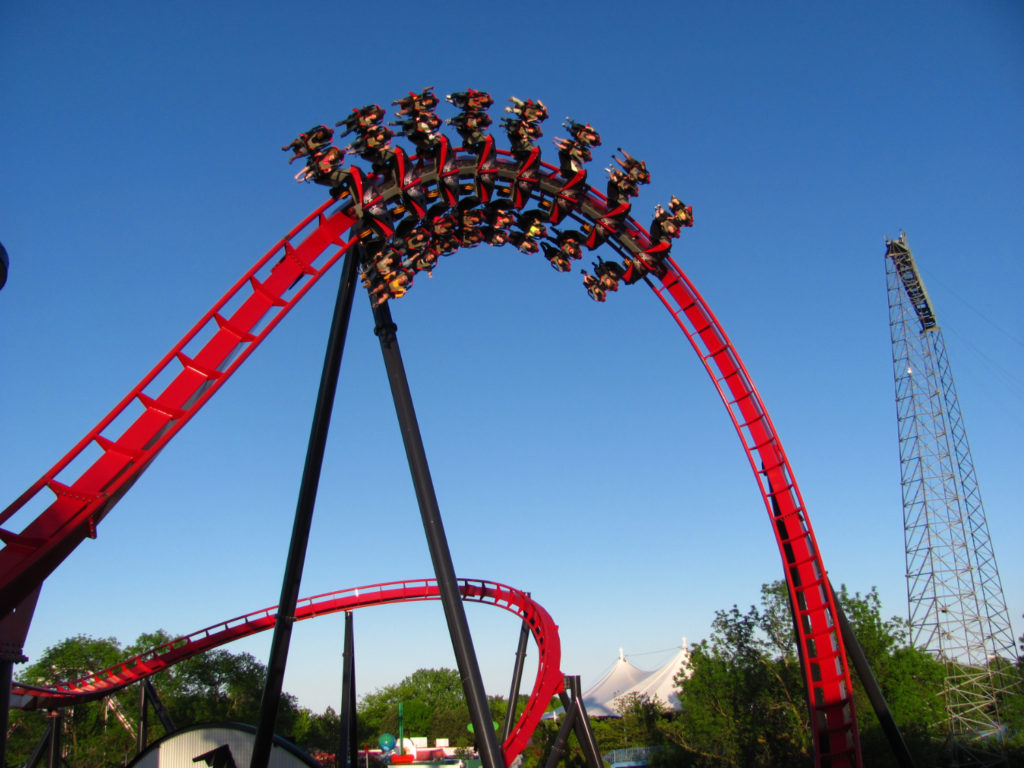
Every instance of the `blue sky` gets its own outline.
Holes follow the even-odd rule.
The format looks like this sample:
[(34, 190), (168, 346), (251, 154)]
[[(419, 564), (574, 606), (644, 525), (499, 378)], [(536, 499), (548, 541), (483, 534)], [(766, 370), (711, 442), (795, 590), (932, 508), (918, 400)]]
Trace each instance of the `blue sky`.
[[(563, 115), (594, 124), (604, 138), (590, 170), (594, 184), (617, 146), (646, 161), (653, 177), (633, 207), (642, 224), (673, 193), (693, 205), (696, 221), (673, 253), (719, 317), (759, 388), (794, 468), (832, 580), (863, 592), (877, 585), (887, 614), (905, 615), (904, 549), (884, 270), (884, 239), (906, 231), (944, 330), (1015, 632), (1024, 632), (1024, 525), (1018, 498), (1024, 361), (1021, 181), (1024, 177), (1024, 10), (1018, 3), (618, 3), (489, 5), (198, 3), (56, 3), (0, 8), (0, 237), (12, 259), (8, 284), (0, 294), (0, 499), (12, 501), (105, 415), (256, 259), (324, 199), (323, 188), (295, 184), (280, 146), (310, 126), (433, 84), (440, 95), (472, 87), (493, 92), (495, 122), (507, 96), (542, 99), (552, 111), (541, 146), (550, 161)], [(653, 670), (681, 640), (704, 638), (716, 610), (757, 602), (760, 584), (781, 577), (780, 561), (756, 486), (724, 408), (684, 337), (646, 286), (623, 289), (602, 306), (589, 300), (578, 279), (513, 250), (482, 247), (452, 256), (392, 308), (457, 572), (528, 589), (561, 626), (564, 671), (594, 683), (624, 647), (633, 663)], [(298, 307), (163, 453), (89, 540), (48, 580), (25, 649), (31, 658), (70, 634), (113, 635), (125, 642), (158, 627), (181, 634), (276, 602), (336, 285), (330, 275)], [(359, 296), (353, 316), (301, 594), (430, 574), (430, 565), (367, 301)], [(455, 666), (439, 604), (369, 610), (356, 616), (357, 682), (364, 693), (426, 666)], [(317, 711), (339, 700), (342, 620), (336, 616), (298, 626), (285, 687)], [(473, 606), (468, 611), (488, 692), (506, 695), (519, 630), (515, 618)], [(235, 646), (266, 659), (270, 636)]]

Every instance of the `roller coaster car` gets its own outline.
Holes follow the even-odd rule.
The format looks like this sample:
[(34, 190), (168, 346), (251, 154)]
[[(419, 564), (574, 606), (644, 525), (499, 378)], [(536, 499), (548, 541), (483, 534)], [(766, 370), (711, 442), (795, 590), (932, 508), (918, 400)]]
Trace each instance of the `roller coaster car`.
[(489, 93), (472, 89), (465, 91), (446, 95), (446, 100), (457, 108), (463, 110), (486, 110), (495, 102)]
[(513, 106), (505, 108), (505, 111), (518, 116), (521, 120), (533, 123), (548, 119), (549, 114), (545, 105), (539, 100), (535, 102), (531, 99), (523, 100), (513, 96), (508, 99), (513, 103)]
[(391, 298), (400, 298), (406, 294), (413, 284), (413, 273), (406, 269), (399, 269), (389, 274), (382, 275), (382, 279), (369, 290), (375, 304), (379, 305)]
[(435, 164), (437, 176), (437, 188), (439, 195), (439, 204), (451, 208), (457, 203), (460, 190), (460, 184), (458, 176), (457, 153), (446, 136), (440, 135), (438, 144), (435, 153)]
[(502, 118), (502, 123), (509, 141), (511, 153), (517, 157), (528, 153), (535, 148), (535, 143), (543, 134), (542, 130), (538, 124), (527, 120)]
[(439, 101), (437, 97), (433, 92), (434, 86), (429, 86), (418, 93), (410, 92), (408, 96), (392, 102), (392, 105), (399, 106), (399, 114), (412, 114), (431, 111), (438, 105)]
[(624, 151), (621, 147), (616, 150), (621, 153), (626, 160), (621, 160), (616, 157), (615, 161), (636, 184), (649, 184), (651, 178), (645, 162), (637, 160)]
[(578, 141), (570, 141), (566, 139), (557, 138), (552, 141), (558, 149), (560, 171), (563, 176), (570, 179), (584, 169), (585, 164), (592, 160), (592, 154), (588, 145)]
[(592, 127), (589, 123), (585, 124), (579, 123), (567, 117), (567, 122), (562, 125), (568, 130), (574, 141), (583, 143), (589, 146), (601, 146), (601, 137)]
[(681, 232), (680, 224), (674, 217), (659, 204), (655, 209), (655, 215), (650, 226), (650, 238), (652, 244), (662, 241), (678, 238)]
[(425, 271), (428, 273), (428, 277), (432, 277), (432, 271), (436, 267), (438, 260), (438, 254), (430, 248), (425, 248), (418, 251), (413, 255), (406, 259), (402, 264), (403, 269), (410, 270), (414, 272)]
[(341, 135), (343, 136), (355, 131), (362, 133), (381, 123), (386, 115), (386, 111), (378, 105), (372, 104), (359, 108), (354, 108), (351, 115), (335, 123), (336, 127), (344, 126), (345, 130)]
[(421, 156), (431, 152), (438, 144), (440, 140), (438, 130), (442, 124), (440, 118), (432, 112), (419, 113), (409, 119), (388, 124), (401, 126), (404, 136), (414, 145)]
[(485, 223), (486, 213), (480, 206), (480, 199), (473, 196), (460, 200), (456, 207), (458, 218), (458, 223), (461, 228), (468, 228), (478, 226)]
[(584, 285), (593, 299), (600, 302), (605, 301), (607, 292), (613, 292), (618, 290), (618, 283), (624, 275), (624, 269), (614, 262), (600, 260), (593, 264), (595, 272), (593, 276), (588, 274), (585, 270), (581, 270), (584, 277)]
[(512, 209), (511, 201), (502, 199), (487, 204), (485, 211), (489, 225), (498, 229), (506, 229), (514, 224), (516, 219)]
[(301, 134), (288, 145), (282, 146), (282, 151), (293, 150), (293, 155), (289, 160), (289, 164), (298, 158), (313, 154), (318, 150), (330, 143), (333, 137), (333, 130), (324, 125), (316, 125), (307, 132)]
[(413, 216), (408, 216), (400, 221), (395, 228), (395, 237), (396, 247), (404, 253), (412, 253), (428, 246), (430, 241), (430, 232), (427, 228), (420, 226), (418, 218)]
[(459, 230), (457, 238), (462, 247), (467, 248), (471, 248), (481, 244), (487, 240), (487, 233), (480, 227), (464, 227)]
[(625, 268), (621, 280), (627, 285), (632, 285), (640, 280), (650, 272), (662, 278), (668, 270), (663, 259), (667, 256), (671, 245), (666, 241), (659, 244), (653, 248), (625, 259)]
[(449, 208), (443, 203), (438, 203), (428, 209), (424, 218), (424, 224), (430, 231), (433, 236), (443, 235), (452, 232), (456, 224), (454, 216), (449, 215)]
[(543, 216), (542, 212), (538, 210), (532, 210), (525, 212), (519, 216), (517, 223), (518, 227), (523, 230), (524, 234), (531, 239), (547, 238), (547, 230), (542, 220)]
[(463, 149), (478, 154), (487, 137), (486, 130), (493, 122), (487, 113), (480, 111), (467, 111), (447, 120), (448, 124), (453, 125), (461, 138)]
[(673, 195), (670, 199), (670, 206), (673, 216), (680, 226), (693, 227), (693, 219), (692, 206), (688, 206), (683, 203)]
[(544, 251), (545, 257), (556, 271), (563, 272), (567, 272), (571, 270), (570, 258), (559, 248), (546, 242), (542, 242), (541, 245)]
[(630, 176), (626, 173), (613, 168), (608, 168), (609, 180), (606, 189), (606, 195), (608, 202), (610, 208), (614, 208), (632, 197), (636, 197), (639, 194), (637, 182)]
[(581, 245), (585, 240), (583, 234), (575, 230), (570, 230), (563, 232), (553, 228), (556, 234), (555, 241), (561, 251), (570, 259), (577, 260), (582, 257), (582, 249)]
[(510, 242), (510, 237), (511, 233), (506, 229), (487, 226), (483, 228), (485, 241), (492, 246), (501, 246)]
[(509, 242), (516, 246), (521, 252), (533, 254), (540, 251), (538, 240), (547, 237), (547, 230), (542, 220), (543, 212), (536, 210), (524, 212), (519, 218), (516, 225), (522, 232), (511, 232), (509, 236)]

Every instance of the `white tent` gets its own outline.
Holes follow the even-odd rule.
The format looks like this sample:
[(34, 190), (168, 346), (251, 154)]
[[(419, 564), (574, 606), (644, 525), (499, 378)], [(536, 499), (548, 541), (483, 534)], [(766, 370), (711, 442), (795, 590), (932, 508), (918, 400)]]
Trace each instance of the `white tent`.
[[(588, 715), (594, 717), (619, 717), (616, 707), (618, 700), (631, 693), (637, 693), (659, 701), (670, 709), (679, 710), (680, 706), (674, 679), (681, 671), (687, 678), (692, 673), (689, 666), (690, 654), (686, 640), (683, 636), (681, 646), (673, 657), (659, 668), (651, 672), (641, 670), (626, 660), (623, 649), (619, 649), (619, 658), (609, 672), (594, 685), (582, 694), (583, 702)], [(560, 708), (551, 715), (557, 718), (563, 714)]]
[(583, 702), (588, 714), (593, 717), (617, 717), (613, 703), (615, 698), (631, 690), (651, 673), (641, 670), (626, 660), (623, 649), (620, 649), (618, 659), (613, 667), (599, 682), (582, 694)]
[(687, 679), (692, 673), (690, 666), (690, 654), (685, 636), (681, 645), (674, 657), (646, 677), (626, 693), (635, 692), (646, 696), (652, 700), (656, 700), (671, 709), (680, 710), (680, 705), (677, 693), (678, 687), (674, 680), (681, 672)]

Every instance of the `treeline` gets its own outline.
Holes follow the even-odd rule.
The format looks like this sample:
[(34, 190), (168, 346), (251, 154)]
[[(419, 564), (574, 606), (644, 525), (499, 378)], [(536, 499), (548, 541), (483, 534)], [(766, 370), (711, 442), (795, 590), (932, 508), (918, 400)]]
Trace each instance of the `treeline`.
[[(682, 711), (672, 712), (644, 696), (627, 697), (619, 703), (619, 719), (591, 720), (601, 754), (620, 748), (653, 747), (651, 765), (663, 768), (805, 768), (813, 765), (806, 698), (785, 585), (780, 582), (763, 586), (760, 605), (717, 612), (708, 638), (692, 646), (690, 678), (677, 680)], [(944, 665), (909, 644), (906, 623), (898, 618), (882, 619), (878, 592), (849, 595), (844, 587), (838, 595), (918, 768), (953, 765), (957, 757), (947, 749), (943, 695)], [(175, 725), (226, 720), (256, 723), (266, 669), (251, 655), (215, 650), (154, 675), (153, 682)], [(398, 703), (402, 703), (405, 735), (447, 738), (452, 746), (472, 746), (469, 717), (458, 672), (448, 669), (421, 669), (400, 682), (363, 696), (358, 705), (357, 740), (374, 746), (382, 733), (398, 734)], [(95, 702), (74, 707), (67, 715), (68, 764), (73, 768), (112, 768), (132, 758), (136, 740), (120, 720), (137, 721), (137, 688), (112, 696), (113, 703)], [(122, 647), (112, 638), (73, 637), (47, 650), (35, 663), (17, 672), (18, 679), (28, 684), (46, 684), (80, 677), (172, 639), (164, 632), (142, 635), (132, 646)], [(341, 719), (331, 707), (320, 715), (298, 705), (295, 697), (285, 693), (275, 731), (313, 754), (335, 754)], [(1016, 691), (1001, 696), (998, 704), (1011, 766), (1024, 766), (1024, 663), (994, 660), (1016, 683)], [(859, 680), (853, 682), (865, 766), (898, 766)], [(14, 711), (9, 731), (8, 764), (23, 764), (46, 727), (44, 714)], [(524, 767), (545, 765), (560, 724), (543, 722), (524, 755)], [(490, 698), (491, 715), (496, 725), (504, 722), (507, 703), (503, 698)], [(586, 765), (573, 736), (563, 766)], [(159, 721), (150, 717), (150, 741), (165, 735)], [(996, 748), (991, 740), (978, 746)]]
[[(641, 695), (620, 702), (621, 719), (596, 722), (593, 727), (603, 755), (614, 747), (655, 746), (650, 765), (662, 768), (809, 768), (814, 765), (803, 676), (784, 582), (762, 586), (760, 605), (717, 612), (709, 637), (691, 648), (691, 677), (678, 680), (681, 711), (674, 714)], [(898, 618), (883, 619), (878, 592), (851, 595), (842, 587), (838, 596), (917, 767), (924, 768), (969, 764), (949, 749), (945, 729), (944, 688), (946, 667), (931, 656), (909, 645), (906, 622)], [(998, 659), (991, 662), (1016, 683), (1014, 690), (999, 697), (998, 708), (1010, 766), (1024, 766), (1024, 662)], [(854, 694), (864, 766), (899, 766), (860, 681), (854, 676)], [(993, 738), (980, 738), (974, 747), (997, 755), (1000, 748)], [(586, 765), (577, 749), (570, 762), (575, 766)]]
[[(266, 675), (266, 666), (250, 654), (211, 649), (150, 677), (175, 727), (207, 722), (228, 721), (256, 724)], [(137, 728), (139, 686), (130, 686), (105, 699), (64, 709), (66, 762), (72, 768), (110, 768), (123, 765), (135, 756), (136, 740), (131, 729)], [(115, 638), (71, 637), (46, 650), (31, 665), (14, 670), (17, 681), (31, 685), (48, 685), (82, 677), (175, 639), (165, 631), (143, 634), (131, 645), (121, 646)], [(283, 694), (275, 731), (312, 752), (336, 751), (341, 718), (329, 708), (320, 716), (298, 705), (295, 696)], [(8, 733), (7, 759), (9, 767), (23, 765), (48, 726), (45, 713), (12, 711)], [(150, 744), (166, 734), (159, 720), (150, 715), (147, 733)]]

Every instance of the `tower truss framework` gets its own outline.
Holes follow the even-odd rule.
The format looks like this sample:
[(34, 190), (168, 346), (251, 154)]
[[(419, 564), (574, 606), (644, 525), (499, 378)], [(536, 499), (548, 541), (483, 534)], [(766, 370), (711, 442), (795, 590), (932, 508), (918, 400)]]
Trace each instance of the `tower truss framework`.
[(886, 240), (886, 268), (899, 446), (911, 641), (946, 665), (944, 690), (949, 746), (956, 754), (955, 763), (964, 766), (1002, 765), (1000, 699), (1015, 683), (1007, 668), (1016, 658), (1016, 645), (942, 332), (904, 232), (898, 240)]

